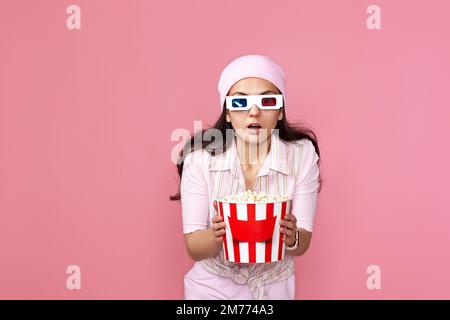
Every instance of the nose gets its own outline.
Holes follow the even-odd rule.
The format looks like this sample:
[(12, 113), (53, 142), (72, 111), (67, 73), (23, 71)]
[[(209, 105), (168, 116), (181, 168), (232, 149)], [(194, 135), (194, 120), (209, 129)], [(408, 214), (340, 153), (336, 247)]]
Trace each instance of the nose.
[(259, 114), (260, 110), (258, 106), (256, 105), (258, 104), (254, 104), (249, 111), (249, 114), (257, 114), (255, 115)]

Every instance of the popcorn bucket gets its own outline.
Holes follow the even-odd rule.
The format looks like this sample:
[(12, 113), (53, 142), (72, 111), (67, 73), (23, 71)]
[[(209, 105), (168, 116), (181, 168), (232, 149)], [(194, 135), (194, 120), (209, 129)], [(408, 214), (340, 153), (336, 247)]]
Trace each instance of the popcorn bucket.
[(230, 202), (222, 200), (217, 200), (218, 208), (218, 212), (226, 224), (225, 233), (223, 237), (223, 246), (225, 259), (232, 262), (247, 263), (265, 263), (279, 261), (284, 259), (285, 244), (282, 240), (282, 236), (279, 223), (289, 212), (290, 208), (290, 200), (284, 201), (262, 202), (248, 203)]

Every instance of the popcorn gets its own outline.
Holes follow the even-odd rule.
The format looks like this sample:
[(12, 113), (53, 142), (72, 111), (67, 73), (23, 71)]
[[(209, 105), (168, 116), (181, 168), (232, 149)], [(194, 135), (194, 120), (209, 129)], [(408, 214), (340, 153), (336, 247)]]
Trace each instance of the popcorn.
[(258, 193), (255, 191), (248, 190), (245, 192), (240, 192), (236, 194), (224, 196), (222, 199), (218, 199), (218, 201), (223, 201), (237, 203), (242, 203), (242, 202), (246, 203), (269, 202), (285, 201), (289, 200), (289, 196), (274, 194), (267, 194), (263, 192)]

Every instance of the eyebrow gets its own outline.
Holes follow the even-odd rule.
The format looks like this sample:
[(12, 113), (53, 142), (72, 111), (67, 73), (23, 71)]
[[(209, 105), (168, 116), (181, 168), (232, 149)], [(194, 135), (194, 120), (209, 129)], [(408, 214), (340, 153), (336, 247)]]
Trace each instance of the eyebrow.
[[(268, 90), (266, 91), (265, 91), (259, 94), (260, 95), (269, 94), (267, 93), (277, 94), (279, 94), (272, 90)], [(238, 92), (240, 91), (233, 93), (232, 96), (237, 95), (247, 95), (246, 93), (242, 92)]]

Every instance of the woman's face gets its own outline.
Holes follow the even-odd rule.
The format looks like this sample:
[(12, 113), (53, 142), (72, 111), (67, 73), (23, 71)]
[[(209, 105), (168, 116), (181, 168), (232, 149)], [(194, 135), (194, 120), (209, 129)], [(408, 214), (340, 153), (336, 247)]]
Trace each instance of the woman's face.
[[(250, 110), (236, 111), (227, 110), (226, 120), (231, 123), (232, 126), (235, 130), (237, 137), (242, 139), (250, 143), (259, 143), (263, 142), (269, 138), (273, 129), (277, 126), (277, 121), (283, 118), (283, 108), (276, 110), (260, 110), (257, 105), (253, 105)], [(234, 84), (229, 90), (228, 95), (253, 95), (276, 94), (280, 94), (280, 92), (276, 86), (271, 82), (261, 78), (250, 77), (242, 79)], [(260, 132), (254, 129), (247, 128), (251, 123), (258, 123), (261, 127)]]

